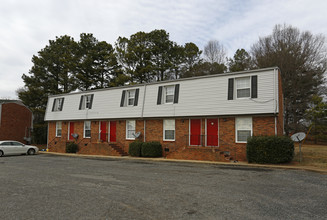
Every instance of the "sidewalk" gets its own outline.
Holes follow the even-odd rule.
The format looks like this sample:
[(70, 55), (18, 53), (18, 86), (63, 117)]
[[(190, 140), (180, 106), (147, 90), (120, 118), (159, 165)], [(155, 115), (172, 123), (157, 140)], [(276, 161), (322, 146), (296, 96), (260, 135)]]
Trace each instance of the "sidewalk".
[(77, 154), (67, 153), (59, 153), (53, 152), (39, 151), (40, 154), (46, 154), (62, 156), (75, 157), (89, 158), (110, 159), (134, 160), (153, 161), (166, 162), (170, 162), (193, 163), (206, 164), (229, 165), (237, 166), (252, 167), (260, 168), (279, 169), (303, 170), (307, 171), (316, 172), (323, 174), (327, 174), (327, 170), (314, 167), (304, 166), (298, 166), (287, 164), (283, 165), (267, 164), (253, 164), (245, 162), (221, 162), (211, 161), (189, 160), (172, 159), (160, 158), (150, 158), (138, 157), (122, 156), (118, 156), (96, 155)]

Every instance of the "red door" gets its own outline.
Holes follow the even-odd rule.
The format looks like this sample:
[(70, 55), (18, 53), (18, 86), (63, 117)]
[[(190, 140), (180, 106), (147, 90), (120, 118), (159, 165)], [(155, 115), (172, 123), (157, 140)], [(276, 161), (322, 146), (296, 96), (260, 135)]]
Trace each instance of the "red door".
[(201, 119), (191, 119), (190, 126), (190, 145), (195, 146), (201, 145)]
[(69, 125), (69, 140), (74, 140), (74, 137), (72, 135), (74, 132), (74, 122), (70, 122)]
[(104, 142), (108, 141), (107, 140), (106, 136), (107, 130), (107, 122), (105, 121), (101, 121), (100, 124), (100, 140)]
[(116, 121), (110, 121), (110, 142), (116, 142)]
[(207, 146), (218, 146), (218, 119), (207, 119)]

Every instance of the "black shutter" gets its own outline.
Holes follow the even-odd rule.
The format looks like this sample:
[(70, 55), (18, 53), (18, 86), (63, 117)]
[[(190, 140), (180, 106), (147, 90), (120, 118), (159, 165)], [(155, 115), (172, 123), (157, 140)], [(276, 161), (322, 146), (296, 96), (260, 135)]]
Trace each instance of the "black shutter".
[(134, 106), (137, 106), (138, 104), (138, 103), (139, 89), (136, 89), (135, 94), (134, 102)]
[(90, 102), (89, 109), (92, 109), (92, 106), (94, 95), (93, 93), (91, 96)]
[(124, 106), (125, 98), (125, 92), (127, 91), (123, 90), (122, 93), (121, 100), (120, 107), (123, 107)]
[(62, 98), (61, 106), (60, 107), (60, 111), (62, 111), (64, 102), (64, 98)]
[(228, 81), (228, 100), (233, 100), (233, 99), (234, 94), (233, 96), (234, 89), (234, 79), (232, 78), (231, 77)]
[(162, 94), (162, 86), (159, 86), (158, 89), (157, 105), (160, 105), (161, 104)]
[(82, 108), (83, 96), (84, 95), (82, 95), (80, 99), (79, 110), (83, 109)]
[(255, 75), (256, 76), (252, 76), (251, 79), (251, 98), (256, 98), (258, 97), (257, 92), (257, 87), (258, 89), (257, 82), (257, 76)]
[(179, 95), (179, 89), (180, 85), (178, 84), (175, 85), (174, 98), (174, 103), (178, 103)]
[(54, 111), (56, 99), (54, 99), (52, 109), (52, 111)]

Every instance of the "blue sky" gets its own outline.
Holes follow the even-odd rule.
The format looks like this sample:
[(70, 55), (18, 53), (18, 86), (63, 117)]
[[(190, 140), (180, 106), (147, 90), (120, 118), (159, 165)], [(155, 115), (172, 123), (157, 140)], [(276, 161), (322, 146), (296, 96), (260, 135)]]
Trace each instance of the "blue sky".
[(252, 46), (259, 38), (270, 34), (275, 24), (290, 24), (304, 31), (308, 30), (315, 34), (322, 34), (327, 36), (327, 1), (323, 0), (241, 0), (121, 0), (31, 0), (27, 1), (19, 0), (5, 0), (0, 3), (0, 98), (17, 98), (15, 91), (24, 85), (21, 77), (23, 73), (27, 73), (32, 65), (31, 58), (57, 36), (69, 35), (78, 41), (80, 33), (93, 33), (97, 39), (106, 41), (113, 45), (119, 36), (127, 37), (139, 31), (149, 32), (155, 29), (165, 29), (170, 35), (170, 39), (180, 44), (184, 44), (188, 42), (194, 42), (201, 49), (210, 40), (219, 40), (226, 48), (229, 56), (233, 56), (234, 52), (241, 47), (249, 51)]

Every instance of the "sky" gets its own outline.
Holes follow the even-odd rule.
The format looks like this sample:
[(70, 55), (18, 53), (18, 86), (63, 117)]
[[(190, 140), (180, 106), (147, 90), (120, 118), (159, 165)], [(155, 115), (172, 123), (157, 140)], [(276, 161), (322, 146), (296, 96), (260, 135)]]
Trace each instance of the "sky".
[(16, 90), (24, 86), (21, 76), (28, 73), (33, 64), (30, 59), (48, 44), (49, 40), (54, 40), (57, 36), (68, 35), (78, 41), (80, 33), (92, 33), (98, 40), (107, 42), (113, 45), (119, 36), (127, 37), (139, 31), (149, 32), (156, 29), (165, 29), (170, 35), (170, 40), (182, 45), (188, 42), (193, 42), (202, 50), (206, 43), (211, 40), (218, 40), (227, 50), (229, 58), (233, 56), (236, 50), (242, 48), (249, 51), (252, 45), (258, 41), (259, 37), (264, 37), (272, 33), (273, 27), (277, 24), (287, 24), (298, 28), (302, 31), (309, 31), (314, 34), (322, 34), (327, 36), (327, 0), (321, 0), (177, 0), (27, 0), (0, 0), (0, 98), (17, 99)]

